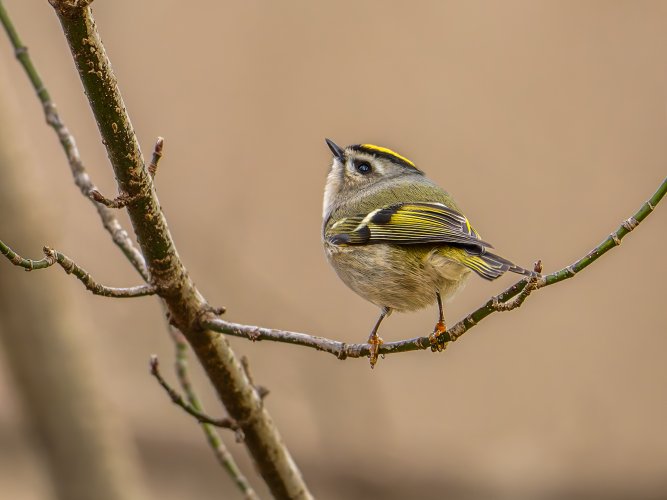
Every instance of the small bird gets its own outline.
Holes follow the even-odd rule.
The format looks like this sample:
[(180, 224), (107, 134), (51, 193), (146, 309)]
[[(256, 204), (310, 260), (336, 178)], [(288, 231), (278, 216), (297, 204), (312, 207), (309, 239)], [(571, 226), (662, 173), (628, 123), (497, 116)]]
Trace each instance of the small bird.
[(410, 160), (390, 149), (370, 144), (351, 145), (343, 149), (330, 140), (325, 139), (334, 157), (326, 182), (323, 205), (323, 243), (327, 258), (342, 281), (355, 292), (381, 309), (381, 313), (369, 336), (371, 368), (376, 364), (382, 340), (377, 333), (382, 321), (394, 311), (414, 311), (438, 302), (439, 318), (430, 337), (433, 349), (441, 350), (443, 346), (436, 338), (446, 331), (443, 301), (452, 297), (468, 278), (472, 270), (484, 279), (493, 280), (508, 271), (529, 276), (534, 274), (489, 251), (493, 247), (482, 239), (447, 192), (434, 183)]

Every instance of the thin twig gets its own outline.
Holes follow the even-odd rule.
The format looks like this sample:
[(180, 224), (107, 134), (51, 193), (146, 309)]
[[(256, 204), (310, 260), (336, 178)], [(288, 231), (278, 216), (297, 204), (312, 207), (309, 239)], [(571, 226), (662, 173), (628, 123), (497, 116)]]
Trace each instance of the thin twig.
[[(219, 464), (225, 469), (244, 496), (245, 500), (254, 500), (259, 498), (220, 437), (212, 425), (204, 422), (200, 422), (202, 430)], [(190, 406), (199, 412), (204, 413), (203, 407), (194, 389), (189, 376), (187, 357), (188, 346), (183, 336), (176, 328), (169, 326), (170, 334), (174, 342), (176, 354), (175, 359), (175, 370), (181, 387)], [(242, 429), (238, 429), (236, 440), (243, 439)]]
[[(28, 49), (21, 40), (2, 2), (0, 2), (0, 20), (6, 31), (18, 59), (30, 81), (35, 92), (42, 105), (46, 121), (55, 131), (66, 154), (72, 175), (75, 183), (85, 197), (90, 199), (90, 193), (97, 190), (86, 170), (74, 138), (63, 122), (51, 97), (29, 55)], [(99, 203), (94, 203), (104, 227), (110, 234), (114, 243), (118, 246), (133, 266), (145, 280), (150, 280), (145, 260), (141, 252), (135, 245), (123, 227), (110, 209)]]
[(12, 264), (23, 268), (28, 271), (48, 268), (57, 263), (69, 274), (72, 274), (83, 283), (85, 287), (95, 295), (117, 298), (131, 298), (157, 294), (154, 286), (146, 284), (132, 287), (119, 288), (102, 285), (96, 282), (87, 271), (72, 261), (69, 257), (49, 247), (44, 246), (43, 250), (45, 257), (39, 260), (35, 260), (23, 258), (15, 252), (8, 246), (4, 242), (0, 241), (0, 253), (8, 258)]
[(213, 418), (203, 413), (187, 403), (177, 391), (170, 386), (162, 376), (159, 370), (159, 362), (156, 355), (151, 355), (150, 362), (151, 373), (157, 380), (169, 396), (173, 403), (180, 407), (187, 413), (194, 417), (198, 422), (212, 425), (221, 428), (230, 429), (236, 431), (240, 429), (238, 423), (232, 419), (228, 418)]
[[(630, 231), (634, 229), (652, 212), (667, 192), (667, 177), (653, 195), (636, 213), (621, 224), (618, 229), (582, 258), (560, 270), (545, 276), (536, 276), (517, 282), (498, 295), (491, 298), (483, 305), (468, 315), (438, 337), (438, 343), (444, 343), (454, 341), (485, 318), (495, 312), (518, 308), (532, 291), (566, 280), (574, 276), (614, 247), (620, 245), (621, 241)], [(234, 323), (207, 314), (202, 317), (201, 326), (220, 333), (247, 338), (253, 341), (267, 340), (303, 346), (332, 354), (340, 359), (365, 357), (369, 356), (371, 347), (368, 343), (350, 344), (322, 337), (301, 333)], [(428, 336), (383, 343), (377, 352), (382, 355), (428, 349), (432, 346)], [(515, 298), (515, 302), (508, 302)]]

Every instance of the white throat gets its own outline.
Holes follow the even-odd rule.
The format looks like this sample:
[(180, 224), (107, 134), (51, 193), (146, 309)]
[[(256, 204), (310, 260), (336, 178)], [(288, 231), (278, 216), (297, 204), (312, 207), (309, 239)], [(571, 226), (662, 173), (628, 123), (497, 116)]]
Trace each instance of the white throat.
[(341, 170), (343, 167), (339, 162), (335, 161), (328, 175), (325, 188), (323, 203), (323, 218), (326, 220), (333, 208), (333, 204), (335, 199), (335, 195), (339, 192), (342, 182)]

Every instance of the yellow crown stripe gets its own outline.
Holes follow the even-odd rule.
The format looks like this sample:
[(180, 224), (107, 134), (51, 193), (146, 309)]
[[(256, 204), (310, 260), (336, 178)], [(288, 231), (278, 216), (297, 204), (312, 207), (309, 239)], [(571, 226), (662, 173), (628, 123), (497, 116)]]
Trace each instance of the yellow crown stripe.
[(400, 160), (407, 163), (416, 169), (416, 167), (414, 163), (403, 156), (390, 149), (383, 147), (371, 144), (361, 144), (361, 148), (362, 147), (366, 149), (373, 150), (387, 154), (395, 157)]

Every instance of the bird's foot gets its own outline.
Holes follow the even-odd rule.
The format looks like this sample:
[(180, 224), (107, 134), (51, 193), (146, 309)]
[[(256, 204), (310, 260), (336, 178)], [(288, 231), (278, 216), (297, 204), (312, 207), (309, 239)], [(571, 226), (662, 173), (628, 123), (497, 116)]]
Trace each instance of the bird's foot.
[(446, 326), (444, 321), (439, 321), (435, 326), (433, 332), (428, 336), (431, 347), (432, 352), (439, 352), (443, 351), (446, 347), (447, 341), (440, 341), (439, 337), (446, 332)]
[(369, 337), (368, 342), (370, 346), (369, 353), (369, 357), (371, 368), (375, 368), (374, 367), (378, 360), (379, 354), (379, 348), (384, 342), (382, 338), (375, 334)]

